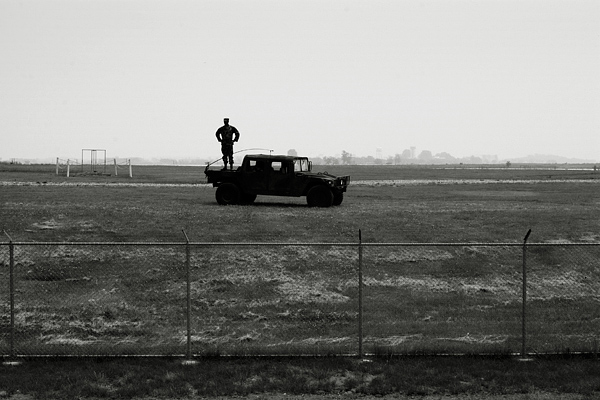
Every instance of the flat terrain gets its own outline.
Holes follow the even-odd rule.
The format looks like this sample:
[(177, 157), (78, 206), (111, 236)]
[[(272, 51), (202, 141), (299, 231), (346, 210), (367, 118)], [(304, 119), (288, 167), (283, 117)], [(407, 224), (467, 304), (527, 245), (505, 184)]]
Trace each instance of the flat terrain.
[(562, 358), (538, 359), (533, 362), (520, 362), (511, 358), (445, 357), (419, 357), (392, 359), (378, 359), (368, 362), (348, 358), (266, 359), (204, 359), (194, 366), (183, 366), (180, 361), (165, 359), (103, 359), (81, 360), (74, 359), (27, 360), (21, 366), (13, 367), (0, 366), (0, 390), (4, 390), (11, 400), (39, 398), (66, 399), (132, 398), (149, 400), (164, 399), (193, 399), (216, 398), (223, 400), (237, 399), (270, 400), (366, 399), (473, 400), (570, 400), (597, 399), (600, 388), (598, 360), (567, 357)]
[[(524, 236), (531, 229), (529, 256), (531, 309), (529, 352), (597, 352), (600, 326), (598, 246), (588, 246), (600, 242), (600, 174), (590, 169), (447, 168), (386, 166), (352, 166), (314, 167), (337, 174), (350, 174), (353, 181), (341, 206), (324, 209), (307, 208), (304, 198), (259, 197), (253, 206), (218, 207), (212, 187), (205, 185), (202, 167), (134, 167), (134, 177), (80, 174), (73, 177), (55, 176), (53, 166), (0, 166), (0, 227), (16, 242), (64, 242), (85, 244), (30, 246), (21, 243), (16, 254), (18, 345), (21, 354), (109, 353), (182, 354), (185, 348), (185, 241), (184, 230), (191, 242), (193, 329), (192, 345), (194, 354), (344, 354), (357, 352), (357, 246), (359, 229), (364, 243), (365, 351), (380, 356), (396, 354), (491, 353), (501, 357), (520, 350), (520, 299), (521, 246)], [(597, 393), (600, 387), (594, 379), (579, 393), (575, 387), (544, 387), (540, 382), (524, 383), (513, 374), (513, 383), (495, 377), (506, 390), (459, 385), (447, 393), (532, 393), (537, 390), (587, 394)], [(442, 383), (424, 391), (383, 385), (379, 393), (432, 394), (444, 392)], [(370, 394), (364, 373), (358, 380), (347, 379), (347, 388)], [(313, 390), (329, 393), (342, 391), (335, 383), (317, 384), (312, 377)], [(285, 392), (285, 386), (269, 389), (263, 382), (246, 394), (256, 390)], [(598, 375), (597, 363), (586, 364), (584, 376)], [(155, 242), (151, 245), (103, 245), (90, 243)], [(552, 361), (542, 366), (540, 374), (562, 367)], [(0, 247), (0, 265), (7, 266), (7, 246)], [(460, 381), (470, 382), (477, 373), (467, 369)], [(390, 243), (422, 243), (418, 246), (386, 246)], [(434, 370), (418, 362), (412, 371)], [(340, 371), (355, 371), (355, 367), (343, 364)], [(0, 298), (7, 298), (7, 287), (0, 289)], [(555, 243), (569, 244), (562, 247), (543, 247)], [(2, 304), (2, 315), (8, 315), (7, 304)], [(198, 394), (216, 392), (196, 389)]]
[[(568, 240), (576, 241), (598, 233), (597, 215), (600, 172), (588, 169), (524, 168), (473, 168), (398, 166), (315, 166), (315, 170), (351, 176), (352, 182), (341, 207), (326, 209), (308, 209), (304, 198), (286, 198), (259, 196), (254, 206), (222, 208), (216, 204), (213, 187), (206, 185), (202, 167), (134, 166), (134, 177), (81, 174), (66, 179), (63, 171), (57, 177), (52, 165), (30, 166), (0, 164), (2, 226), (14, 240), (57, 241), (183, 241), (182, 228), (186, 231), (191, 241), (237, 241), (332, 242), (356, 241), (360, 228), (365, 242), (520, 242), (529, 228), (533, 230), (531, 241)], [(181, 186), (152, 186), (152, 184), (175, 185)], [(46, 230), (35, 226), (47, 224)]]

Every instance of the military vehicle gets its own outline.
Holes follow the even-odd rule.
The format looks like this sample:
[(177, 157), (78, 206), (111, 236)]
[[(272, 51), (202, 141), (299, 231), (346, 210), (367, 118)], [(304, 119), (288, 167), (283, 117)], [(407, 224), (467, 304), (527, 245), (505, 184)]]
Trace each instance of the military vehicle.
[(211, 169), (208, 164), (205, 171), (208, 183), (212, 183), (216, 189), (216, 201), (222, 205), (247, 204), (253, 203), (258, 195), (306, 197), (309, 207), (328, 207), (341, 204), (350, 180), (349, 176), (338, 177), (324, 172), (312, 172), (312, 163), (307, 157), (256, 154), (244, 156), (242, 165), (236, 169)]

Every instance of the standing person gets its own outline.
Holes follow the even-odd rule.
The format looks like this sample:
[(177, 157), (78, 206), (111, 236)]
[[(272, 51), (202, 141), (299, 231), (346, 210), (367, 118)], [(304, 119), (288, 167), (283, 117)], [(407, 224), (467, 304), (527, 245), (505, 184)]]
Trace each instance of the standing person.
[(234, 127), (229, 124), (229, 118), (224, 118), (224, 126), (220, 127), (216, 132), (216, 138), (221, 144), (222, 157), (224, 165), (223, 171), (227, 169), (227, 163), (228, 161), (233, 171), (233, 143), (238, 141), (240, 135), (238, 130)]

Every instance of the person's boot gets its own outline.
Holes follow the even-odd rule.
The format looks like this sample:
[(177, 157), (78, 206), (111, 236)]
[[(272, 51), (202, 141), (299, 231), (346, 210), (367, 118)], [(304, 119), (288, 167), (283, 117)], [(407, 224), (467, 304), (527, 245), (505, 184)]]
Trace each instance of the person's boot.
[(230, 164), (230, 169), (233, 170), (234, 168), (233, 167), (233, 163)]
[(221, 170), (227, 170), (227, 163), (225, 163), (223, 169)]

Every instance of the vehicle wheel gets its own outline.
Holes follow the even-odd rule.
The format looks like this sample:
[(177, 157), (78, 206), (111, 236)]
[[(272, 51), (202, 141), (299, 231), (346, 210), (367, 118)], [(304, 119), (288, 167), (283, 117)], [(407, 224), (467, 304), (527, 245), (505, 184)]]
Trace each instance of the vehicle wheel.
[(257, 196), (256, 194), (242, 193), (241, 196), (241, 203), (244, 204), (252, 204), (255, 200)]
[(338, 192), (333, 195), (333, 205), (336, 206), (340, 205), (342, 203), (343, 199), (343, 192)]
[(235, 184), (231, 183), (224, 183), (217, 187), (216, 194), (216, 199), (219, 204), (224, 205), (231, 205), (238, 204), (240, 200), (240, 190)]
[(333, 194), (331, 190), (326, 186), (322, 185), (318, 185), (310, 189), (307, 194), (307, 202), (309, 207), (330, 207), (333, 203)]

